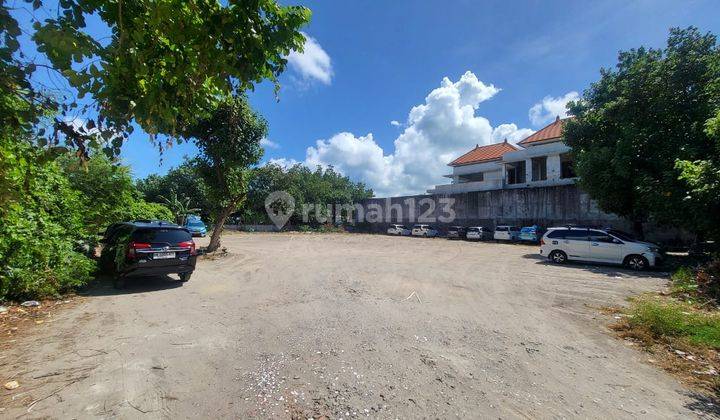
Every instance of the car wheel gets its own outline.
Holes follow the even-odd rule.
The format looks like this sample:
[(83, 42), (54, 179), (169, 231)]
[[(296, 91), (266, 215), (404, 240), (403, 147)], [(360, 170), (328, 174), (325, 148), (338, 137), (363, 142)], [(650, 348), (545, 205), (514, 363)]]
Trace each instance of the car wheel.
[(549, 257), (552, 262), (558, 264), (562, 264), (566, 262), (567, 260), (567, 254), (562, 251), (558, 250), (555, 250), (550, 253)]
[(179, 276), (181, 282), (187, 282), (190, 278), (192, 274), (192, 272), (188, 273), (180, 273)]
[(647, 268), (649, 264), (646, 258), (640, 255), (631, 255), (626, 258), (626, 265), (631, 269), (637, 271), (641, 271)]

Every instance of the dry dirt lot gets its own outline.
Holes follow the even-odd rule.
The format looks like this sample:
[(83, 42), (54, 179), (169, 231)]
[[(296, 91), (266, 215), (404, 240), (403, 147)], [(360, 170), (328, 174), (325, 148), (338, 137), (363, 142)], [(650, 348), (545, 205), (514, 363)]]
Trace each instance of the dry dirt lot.
[(610, 320), (596, 308), (623, 303), (627, 296), (665, 286), (660, 273), (636, 274), (619, 268), (575, 265), (554, 266), (535, 256), (536, 247), (379, 236), (335, 234), (230, 234), (223, 239), (230, 255), (216, 260), (202, 260), (192, 279), (183, 285), (169, 278), (133, 281), (120, 294), (107, 285), (95, 287), (81, 304), (57, 314), (52, 322), (37, 325), (0, 356), (0, 380), (17, 380), (22, 386), (14, 391), (0, 390), (0, 417), (119, 418), (315, 417), (348, 418), (489, 417), (516, 418), (675, 418), (707, 412), (708, 406), (662, 371), (646, 363), (647, 356), (613, 337), (605, 326)]

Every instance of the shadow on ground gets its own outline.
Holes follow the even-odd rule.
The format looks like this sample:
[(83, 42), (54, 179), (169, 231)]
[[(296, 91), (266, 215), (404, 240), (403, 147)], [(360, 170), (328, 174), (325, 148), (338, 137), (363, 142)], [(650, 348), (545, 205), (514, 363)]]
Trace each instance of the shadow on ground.
[(85, 296), (105, 296), (144, 293), (172, 289), (182, 286), (184, 283), (175, 278), (168, 275), (160, 276), (129, 278), (126, 279), (125, 287), (121, 289), (115, 289), (111, 279), (106, 277), (100, 277), (86, 286), (79, 294)]
[(694, 392), (685, 393), (685, 395), (693, 400), (685, 405), (685, 407), (693, 411), (701, 416), (708, 416), (714, 418), (720, 418), (720, 402), (715, 397), (709, 396)]
[(551, 265), (562, 268), (573, 269), (579, 269), (591, 272), (597, 274), (601, 274), (610, 277), (617, 277), (621, 276), (643, 278), (655, 278), (670, 275), (664, 266), (643, 271), (634, 271), (618, 265), (607, 264), (587, 262), (581, 262), (569, 261), (563, 264), (555, 264), (551, 262), (545, 257), (536, 253), (523, 255), (522, 257), (526, 259), (536, 260), (536, 264), (547, 265)]

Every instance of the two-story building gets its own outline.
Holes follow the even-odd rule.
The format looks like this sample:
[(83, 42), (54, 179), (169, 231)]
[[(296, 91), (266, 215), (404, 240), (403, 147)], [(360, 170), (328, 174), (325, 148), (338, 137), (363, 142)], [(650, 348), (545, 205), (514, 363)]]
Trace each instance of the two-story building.
[(482, 146), (478, 146), (449, 163), (453, 173), (445, 176), (452, 179), (450, 184), (438, 185), (427, 191), (433, 194), (447, 194), (510, 188), (520, 188), (562, 185), (574, 183), (576, 179), (569, 153), (569, 147), (563, 142), (562, 130), (567, 119), (558, 119), (519, 142), (517, 146), (504, 142)]

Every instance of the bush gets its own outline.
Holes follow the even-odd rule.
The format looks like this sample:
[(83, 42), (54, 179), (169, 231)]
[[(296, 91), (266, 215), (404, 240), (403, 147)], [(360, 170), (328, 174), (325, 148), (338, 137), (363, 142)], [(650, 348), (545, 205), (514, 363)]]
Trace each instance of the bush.
[(0, 198), (0, 300), (34, 298), (65, 292), (90, 280), (96, 264), (80, 252), (88, 243), (88, 236), (82, 222), (84, 210), (78, 193), (72, 189), (58, 165), (44, 153), (23, 142), (3, 135), (0, 139), (0, 166), (3, 183)]
[(147, 201), (139, 200), (132, 202), (123, 221), (139, 219), (151, 219), (171, 221), (174, 222), (175, 218), (171, 210), (162, 204), (145, 202)]

